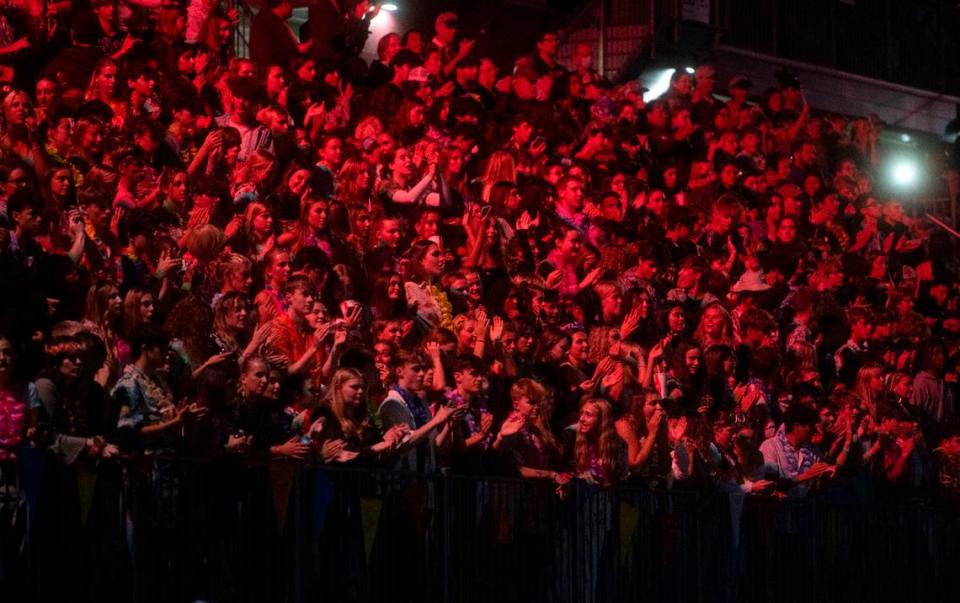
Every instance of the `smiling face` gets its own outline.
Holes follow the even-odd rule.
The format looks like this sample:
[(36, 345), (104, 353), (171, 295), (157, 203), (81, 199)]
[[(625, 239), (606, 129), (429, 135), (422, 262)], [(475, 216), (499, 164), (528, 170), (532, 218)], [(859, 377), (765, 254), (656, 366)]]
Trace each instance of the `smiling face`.
[(572, 341), (569, 353), (570, 358), (581, 363), (589, 359), (589, 341), (585, 332), (577, 331), (572, 336)]
[(583, 406), (579, 414), (578, 427), (579, 432), (584, 435), (590, 435), (596, 432), (599, 426), (600, 418), (600, 412), (596, 405), (588, 403)]

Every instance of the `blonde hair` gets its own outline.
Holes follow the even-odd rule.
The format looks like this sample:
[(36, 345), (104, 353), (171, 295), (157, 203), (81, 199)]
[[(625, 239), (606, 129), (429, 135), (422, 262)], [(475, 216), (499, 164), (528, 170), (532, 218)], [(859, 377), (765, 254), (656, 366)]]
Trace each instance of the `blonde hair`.
[(600, 398), (585, 399), (581, 405), (581, 411), (588, 406), (594, 407), (598, 412), (597, 435), (595, 439), (579, 430), (577, 431), (575, 452), (576, 470), (577, 474), (588, 473), (591, 469), (591, 447), (598, 456), (599, 454), (601, 477), (606, 485), (612, 484), (616, 480), (619, 467), (616, 442), (617, 438), (613, 420), (613, 410), (609, 402)]
[(365, 381), (363, 375), (357, 370), (350, 368), (342, 368), (337, 371), (332, 378), (330, 387), (325, 398), (326, 404), (338, 422), (345, 438), (361, 437), (368, 428), (370, 423), (366, 404), (361, 404), (352, 412), (348, 411), (343, 399), (341, 390), (345, 383), (353, 379)]
[(186, 247), (189, 252), (200, 261), (207, 262), (214, 260), (222, 251), (226, 242), (226, 237), (223, 231), (217, 227), (211, 224), (205, 224), (189, 231), (186, 238)]

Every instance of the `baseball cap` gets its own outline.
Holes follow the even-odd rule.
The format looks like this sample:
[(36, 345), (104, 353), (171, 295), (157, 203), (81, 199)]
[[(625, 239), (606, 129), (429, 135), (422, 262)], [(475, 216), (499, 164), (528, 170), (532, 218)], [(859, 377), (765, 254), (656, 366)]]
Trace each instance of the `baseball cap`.
[(411, 70), (408, 76), (407, 81), (418, 82), (429, 82), (430, 78), (430, 74), (425, 68), (421, 66), (422, 67), (416, 67)]
[(435, 26), (442, 24), (454, 29), (459, 28), (459, 19), (457, 14), (453, 12), (447, 11), (449, 12), (444, 12), (437, 16), (435, 22)]
[(744, 76), (737, 75), (731, 79), (728, 88), (729, 89), (737, 88), (749, 90), (753, 85), (752, 81)]

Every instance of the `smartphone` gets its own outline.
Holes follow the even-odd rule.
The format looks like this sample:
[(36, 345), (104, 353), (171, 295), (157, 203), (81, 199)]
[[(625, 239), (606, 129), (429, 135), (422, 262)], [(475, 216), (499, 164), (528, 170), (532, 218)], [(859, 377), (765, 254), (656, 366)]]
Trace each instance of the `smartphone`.
[(531, 146), (541, 146), (546, 144), (546, 139), (542, 136), (538, 136), (532, 141)]
[(481, 209), (479, 213), (481, 218), (486, 219), (490, 215), (492, 208), (492, 206), (488, 205), (484, 205)]

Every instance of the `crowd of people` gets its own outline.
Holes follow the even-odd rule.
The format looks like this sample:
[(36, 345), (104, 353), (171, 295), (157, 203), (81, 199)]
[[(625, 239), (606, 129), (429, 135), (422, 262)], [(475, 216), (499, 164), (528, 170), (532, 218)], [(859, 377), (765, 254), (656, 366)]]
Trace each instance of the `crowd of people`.
[(289, 28), (290, 0), (270, 0), (250, 24), (250, 58), (234, 57), (236, 14), (209, 0), (146, 2), (49, 2), (46, 19), (10, 4), (0, 12), (0, 73), (3, 125), (0, 143), (0, 452), (4, 480), (11, 482), (22, 447), (45, 449), (63, 466), (102, 467), (113, 456), (184, 454), (482, 475), (511, 475), (551, 483), (562, 497), (571, 482), (732, 491), (783, 497), (818, 495), (860, 500), (960, 496), (960, 432), (954, 427), (960, 335), (954, 243), (873, 190), (880, 123), (810, 108), (795, 75), (778, 73), (779, 86), (758, 94), (743, 76), (721, 84), (712, 65), (675, 71), (666, 94), (647, 104), (639, 81), (615, 86), (593, 68), (594, 47), (580, 43), (569, 66), (557, 61), (558, 35), (545, 31), (513, 65), (499, 65), (464, 34), (455, 13), (439, 14), (433, 31), (390, 32), (378, 40), (376, 61), (366, 65), (359, 56), (377, 9), (366, 2), (318, 2), (298, 36)]

